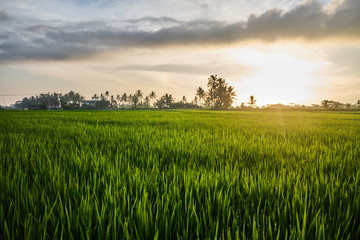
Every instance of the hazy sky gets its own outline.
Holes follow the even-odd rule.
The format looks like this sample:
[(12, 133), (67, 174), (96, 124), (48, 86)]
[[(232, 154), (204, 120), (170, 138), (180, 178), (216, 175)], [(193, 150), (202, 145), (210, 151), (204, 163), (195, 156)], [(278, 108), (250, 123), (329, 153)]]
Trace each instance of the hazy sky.
[(41, 93), (77, 91), (89, 98), (95, 93), (100, 94), (108, 90), (111, 94), (134, 93), (138, 88), (147, 93), (154, 89), (159, 97), (167, 91), (179, 99), (184, 95), (191, 101), (198, 86), (206, 87), (207, 79), (212, 73), (224, 78), (236, 89), (238, 104), (245, 102), (250, 94), (255, 94), (259, 104), (293, 102), (303, 104), (319, 103), (323, 99), (354, 103), (360, 98), (360, 0), (307, 1), (285, 0), (181, 0), (119, 0), (1, 0), (0, 5), (0, 105), (9, 104), (26, 96), (15, 94), (27, 94), (32, 95)]

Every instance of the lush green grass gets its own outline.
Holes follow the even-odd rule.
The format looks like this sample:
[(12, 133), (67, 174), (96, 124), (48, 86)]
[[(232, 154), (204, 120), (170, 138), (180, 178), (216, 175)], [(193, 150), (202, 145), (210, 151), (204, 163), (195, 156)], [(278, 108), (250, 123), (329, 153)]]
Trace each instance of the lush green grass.
[(39, 112), (23, 111), (13, 112), (3, 111), (0, 115), (0, 239), (154, 239), (196, 238), (257, 239), (360, 239), (360, 114), (328, 112), (226, 112), (180, 111), (63, 112), (47, 111)]

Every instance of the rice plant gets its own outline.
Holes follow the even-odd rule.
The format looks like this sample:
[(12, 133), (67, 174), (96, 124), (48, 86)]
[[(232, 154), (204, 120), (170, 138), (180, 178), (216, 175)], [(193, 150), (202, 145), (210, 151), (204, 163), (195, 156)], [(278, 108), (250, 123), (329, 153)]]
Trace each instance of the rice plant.
[(0, 117), (0, 239), (245, 239), (360, 239), (360, 114), (329, 112), (271, 112), (261, 111), (227, 112), (189, 111), (82, 111), (76, 112), (56, 111), (2, 111)]

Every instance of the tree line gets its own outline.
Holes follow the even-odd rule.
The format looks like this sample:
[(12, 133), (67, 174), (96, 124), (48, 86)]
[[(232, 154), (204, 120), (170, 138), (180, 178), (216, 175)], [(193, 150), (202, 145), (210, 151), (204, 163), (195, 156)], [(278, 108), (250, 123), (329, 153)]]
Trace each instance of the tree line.
[(23, 100), (15, 102), (15, 108), (20, 109), (38, 109), (38, 110), (55, 108), (72, 109), (109, 109), (126, 108), (139, 109), (157, 108), (161, 109), (168, 108), (199, 108), (206, 107), (214, 109), (229, 109), (231, 106), (236, 95), (234, 91), (234, 87), (228, 85), (228, 84), (224, 78), (217, 77), (217, 75), (211, 75), (208, 79), (208, 91), (201, 87), (196, 89), (194, 99), (189, 102), (185, 96), (178, 102), (171, 94), (167, 93), (157, 98), (156, 92), (152, 91), (146, 95), (140, 89), (131, 94), (124, 93), (122, 94), (113, 95), (108, 91), (99, 95), (95, 93), (92, 97), (93, 102), (89, 101), (85, 101), (85, 97), (81, 94), (73, 91), (64, 94), (53, 92), (55, 93), (42, 94), (21, 99)]
[[(95, 93), (92, 97), (92, 101), (85, 101), (85, 97), (82, 94), (72, 91), (65, 94), (59, 93), (51, 93), (38, 95), (24, 98), (20, 101), (17, 101), (14, 107), (18, 109), (59, 109), (61, 108), (66, 110), (75, 109), (143, 109), (156, 108), (161, 109), (170, 108), (174, 109), (183, 108), (189, 109), (204, 108), (210, 108), (216, 110), (224, 110), (232, 108), (233, 103), (236, 96), (233, 86), (229, 85), (224, 78), (219, 77), (216, 75), (211, 75), (208, 79), (207, 86), (207, 90), (201, 87), (196, 88), (194, 98), (189, 102), (184, 95), (180, 100), (176, 101), (172, 94), (166, 93), (159, 98), (154, 90), (146, 95), (140, 89), (131, 94), (126, 93), (113, 95), (108, 91), (99, 95)], [(301, 108), (328, 109), (351, 108), (358, 107), (360, 103), (353, 105), (349, 103), (345, 104), (330, 100), (323, 100), (320, 105), (314, 104), (310, 107), (309, 106), (290, 104), (291, 105), (275, 104), (269, 104), (263, 108), (274, 109)], [(243, 102), (240, 106), (235, 107), (235, 109), (254, 108), (258, 108), (256, 104), (257, 100), (253, 95), (249, 95), (247, 104)]]
[(195, 97), (190, 101), (184, 96), (178, 102), (171, 94), (167, 93), (157, 98), (156, 92), (152, 91), (146, 95), (140, 89), (131, 94), (124, 93), (122, 94), (113, 95), (108, 91), (99, 95), (95, 93), (92, 97), (94, 104), (87, 104), (92, 101), (85, 101), (85, 98), (82, 94), (72, 91), (65, 94), (59, 93), (52, 93), (36, 95), (37, 96), (25, 97), (20, 101), (16, 101), (15, 108), (22, 109), (45, 109), (58, 108), (60, 107), (64, 109), (109, 109), (126, 108), (139, 109), (157, 108), (161, 109), (168, 108), (199, 108), (206, 107), (214, 109), (230, 109), (236, 95), (234, 91), (234, 87), (228, 85), (225, 79), (217, 76), (218, 75), (211, 75), (208, 79), (207, 90), (201, 87), (197, 88), (195, 92)]

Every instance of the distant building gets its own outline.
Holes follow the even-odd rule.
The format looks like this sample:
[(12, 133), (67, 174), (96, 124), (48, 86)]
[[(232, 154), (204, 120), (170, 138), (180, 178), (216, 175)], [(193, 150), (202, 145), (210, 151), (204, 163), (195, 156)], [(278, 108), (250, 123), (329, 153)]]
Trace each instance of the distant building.
[(275, 109), (282, 109), (291, 107), (286, 105), (279, 103), (275, 104), (268, 104), (267, 103), (266, 108)]
[(80, 105), (81, 106), (96, 106), (96, 102), (100, 101), (99, 100), (99, 98), (97, 97), (92, 97), (92, 99), (90, 100), (81, 100)]

